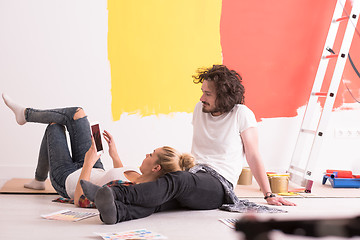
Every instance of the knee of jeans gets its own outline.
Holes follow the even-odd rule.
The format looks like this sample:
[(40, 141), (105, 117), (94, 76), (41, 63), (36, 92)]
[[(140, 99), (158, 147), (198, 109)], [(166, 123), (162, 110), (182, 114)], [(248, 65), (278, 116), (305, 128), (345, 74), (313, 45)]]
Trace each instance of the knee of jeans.
[(49, 123), (46, 129), (47, 132), (49, 129), (49, 128), (53, 128), (57, 129), (58, 128), (65, 132), (65, 126), (62, 125), (54, 122), (50, 123)]
[(84, 118), (86, 116), (85, 112), (82, 108), (78, 108), (75, 113), (73, 117), (74, 120), (81, 119), (79, 118)]

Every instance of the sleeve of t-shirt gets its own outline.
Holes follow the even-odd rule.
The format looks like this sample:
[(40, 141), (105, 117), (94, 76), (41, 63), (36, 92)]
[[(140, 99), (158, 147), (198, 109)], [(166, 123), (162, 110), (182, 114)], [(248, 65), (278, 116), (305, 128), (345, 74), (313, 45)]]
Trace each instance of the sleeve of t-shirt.
[(257, 127), (257, 122), (254, 114), (247, 106), (243, 105), (241, 105), (240, 110), (238, 114), (239, 130), (240, 133), (247, 129), (251, 127)]
[(195, 106), (193, 113), (192, 122), (191, 121), (192, 125), (194, 125), (194, 122), (198, 112), (198, 108), (201, 107), (201, 102), (198, 102)]

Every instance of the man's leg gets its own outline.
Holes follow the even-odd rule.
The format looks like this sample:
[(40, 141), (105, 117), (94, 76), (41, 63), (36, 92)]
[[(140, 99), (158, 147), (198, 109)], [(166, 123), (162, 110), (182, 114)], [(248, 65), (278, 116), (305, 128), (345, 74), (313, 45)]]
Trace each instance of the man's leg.
[(199, 172), (192, 175), (195, 179), (195, 185), (193, 186), (193, 190), (189, 193), (181, 194), (175, 198), (179, 204), (183, 207), (190, 208), (188, 209), (205, 210), (216, 209), (220, 207), (224, 202), (225, 196), (225, 192), (223, 186), (220, 181), (211, 175), (210, 173)]
[[(224, 198), (224, 190), (220, 181), (208, 173), (201, 173), (193, 174), (188, 172), (181, 171), (177, 172), (169, 173), (155, 181), (151, 182), (128, 186), (117, 186), (102, 188), (97, 191), (95, 199), (95, 203), (102, 217), (103, 221), (111, 224), (126, 217), (127, 213), (131, 215), (132, 219), (146, 217), (149, 213), (145, 211), (139, 211), (134, 214), (133, 209), (129, 206), (136, 206), (144, 208), (155, 208), (155, 212), (161, 210), (161, 205), (166, 205), (167, 202), (176, 201), (181, 207), (185, 207), (191, 209), (205, 210), (216, 209), (222, 205)], [(119, 211), (119, 205), (115, 205), (118, 201), (123, 203)], [(114, 212), (118, 212), (115, 217)]]
[(155, 181), (151, 182), (128, 186), (114, 186), (111, 188), (114, 193), (115, 199), (127, 204), (134, 204), (146, 207), (157, 207), (171, 200), (175, 199), (179, 202), (181, 206), (193, 209), (214, 209), (219, 207), (222, 205), (224, 198), (224, 190), (219, 180), (214, 177), (209, 173), (200, 172), (195, 174), (183, 171), (169, 173)]
[(154, 207), (150, 208), (134, 205), (129, 204), (125, 204), (120, 201), (114, 199), (113, 191), (109, 187), (105, 186), (97, 191), (95, 198), (95, 204), (97, 208), (100, 213), (100, 217), (103, 222), (107, 224), (113, 224), (125, 221), (146, 217), (159, 210)]

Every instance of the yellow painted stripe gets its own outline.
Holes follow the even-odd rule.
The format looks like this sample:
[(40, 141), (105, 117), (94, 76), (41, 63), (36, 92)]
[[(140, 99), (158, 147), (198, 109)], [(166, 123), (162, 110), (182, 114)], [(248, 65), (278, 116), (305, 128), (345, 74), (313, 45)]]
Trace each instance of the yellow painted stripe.
[(136, 113), (146, 116), (154, 114), (168, 114), (172, 112), (192, 112), (195, 104), (200, 98), (200, 87), (193, 84), (191, 77), (199, 67), (207, 67), (213, 64), (221, 64), (222, 60), (220, 40), (220, 30), (221, 0), (183, 0), (179, 1), (157, 0), (134, 0), (130, 1), (118, 0), (108, 0), (108, 10), (109, 14), (108, 27), (108, 53), (111, 71), (112, 112), (114, 121), (119, 120), (122, 113)]

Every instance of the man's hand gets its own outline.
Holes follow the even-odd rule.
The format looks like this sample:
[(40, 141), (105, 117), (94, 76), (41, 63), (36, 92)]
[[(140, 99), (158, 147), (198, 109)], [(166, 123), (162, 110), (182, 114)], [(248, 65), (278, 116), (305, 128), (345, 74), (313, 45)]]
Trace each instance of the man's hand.
[(275, 205), (280, 206), (284, 205), (289, 206), (295, 206), (297, 205), (293, 203), (289, 201), (288, 201), (281, 197), (270, 197), (266, 199), (267, 203), (271, 205)]

